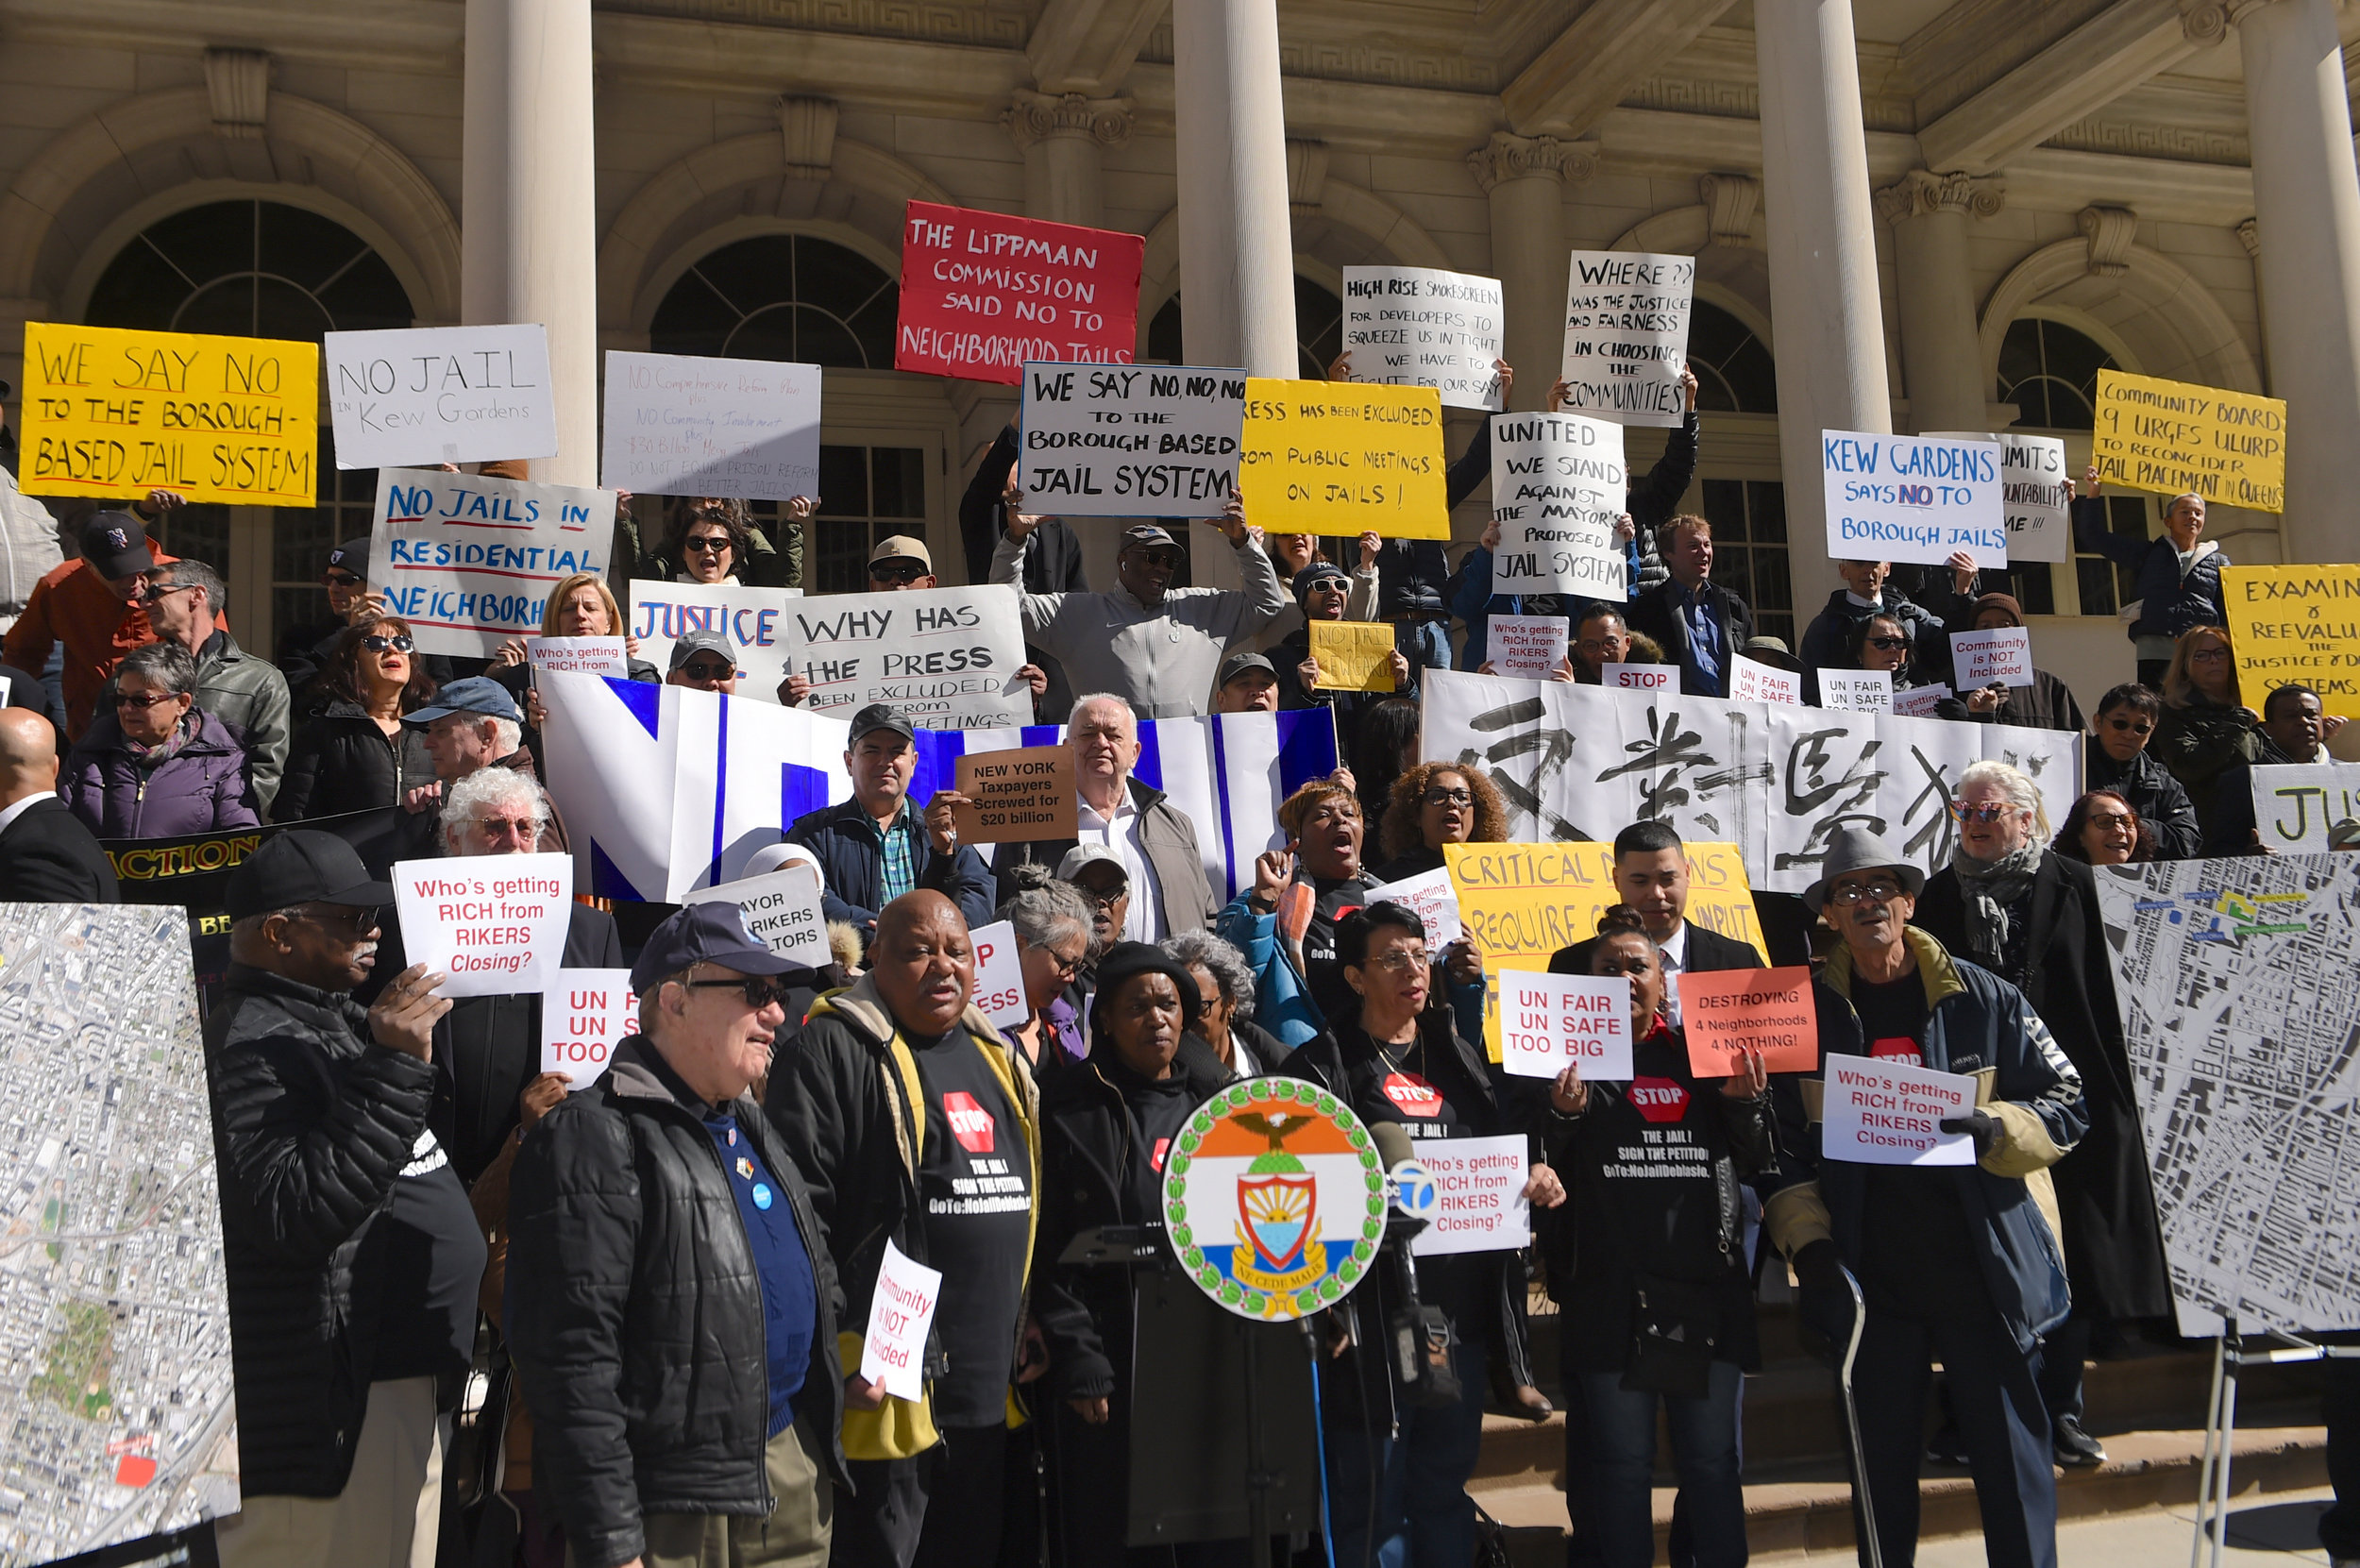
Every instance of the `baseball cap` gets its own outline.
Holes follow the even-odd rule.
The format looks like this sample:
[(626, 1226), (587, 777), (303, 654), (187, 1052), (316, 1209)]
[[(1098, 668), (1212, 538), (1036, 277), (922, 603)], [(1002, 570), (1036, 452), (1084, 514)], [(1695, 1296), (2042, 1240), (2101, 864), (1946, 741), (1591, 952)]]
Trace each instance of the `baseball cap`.
[(323, 576), (327, 570), (335, 569), (347, 571), (362, 579), (366, 579), (371, 545), (370, 536), (362, 536), (337, 544), (328, 554), (323, 568)]
[(913, 536), (894, 535), (880, 541), (872, 551), (868, 564), (871, 567), (889, 561), (904, 560), (916, 563), (928, 572), (933, 570), (930, 552), (922, 541)]
[(1261, 653), (1245, 652), (1231, 656), (1220, 667), (1216, 687), (1222, 687), (1240, 675), (1255, 670), (1266, 672), (1275, 679), (1276, 671), (1273, 663)]
[(396, 896), (391, 883), (374, 879), (351, 844), (330, 833), (310, 829), (291, 829), (263, 842), (231, 873), (225, 891), (224, 909), (234, 920), (298, 904), (315, 902), (362, 907), (391, 903)]
[(668, 671), (677, 671), (698, 651), (716, 652), (735, 666), (736, 649), (725, 634), (717, 631), (700, 628), (684, 632), (673, 643), (668, 658)]
[(684, 906), (659, 924), (649, 937), (632, 969), (632, 990), (643, 998), (663, 980), (702, 962), (712, 962), (749, 975), (778, 975), (801, 967), (774, 953), (748, 930), (743, 910), (724, 899)]
[(94, 514), (80, 528), (78, 539), (81, 556), (99, 576), (113, 581), (153, 570), (155, 565), (142, 521), (126, 511), (107, 511)]
[(1177, 540), (1164, 528), (1152, 524), (1140, 524), (1125, 529), (1122, 532), (1121, 549), (1161, 546), (1177, 549), (1181, 548)]
[(451, 714), (472, 714), (521, 722), (523, 717), (507, 690), (490, 677), (477, 676), (456, 680), (439, 688), (430, 705), (403, 717), (403, 724), (422, 728)]
[(853, 714), (848, 732), (848, 746), (855, 744), (866, 734), (878, 730), (891, 731), (914, 741), (916, 726), (913, 719), (903, 711), (885, 703), (871, 703)]
[(1059, 881), (1072, 882), (1081, 870), (1089, 866), (1103, 863), (1113, 867), (1127, 884), (1129, 877), (1128, 868), (1119, 854), (1104, 844), (1085, 843), (1069, 850), (1059, 863), (1056, 875)]

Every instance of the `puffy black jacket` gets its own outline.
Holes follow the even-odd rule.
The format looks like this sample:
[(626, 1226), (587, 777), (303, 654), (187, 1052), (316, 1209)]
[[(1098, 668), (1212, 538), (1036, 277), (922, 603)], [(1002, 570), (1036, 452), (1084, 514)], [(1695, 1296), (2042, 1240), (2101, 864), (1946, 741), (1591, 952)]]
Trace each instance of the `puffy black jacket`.
[(282, 784), (272, 807), (271, 820), (282, 823), (400, 804), (407, 789), (434, 781), (435, 776), (421, 729), (406, 725), (397, 738), (388, 737), (358, 703), (339, 697), (318, 716), (301, 725), (294, 734)]
[(381, 1213), (427, 1123), (435, 1075), (429, 1062), (367, 1042), (366, 1013), (346, 994), (325, 991), (234, 962), (205, 1032), (218, 1163), (243, 1479), (247, 1495), (336, 1496), (346, 1485), (364, 1415), (378, 1319), (378, 1302), (353, 1286)]
[[(619, 1045), (600, 1081), (557, 1104), (520, 1145), (511, 1178), (506, 1331), (534, 1423), (534, 1488), (562, 1521), (571, 1552), (585, 1563), (619, 1563), (644, 1552), (643, 1515), (652, 1512), (763, 1517), (776, 1506), (765, 1467), (769, 1408), (763, 1290), (728, 1175), (702, 1119), (709, 1108), (673, 1074), (650, 1042), (635, 1035)], [(841, 1295), (826, 1238), (796, 1164), (753, 1101), (743, 1096), (727, 1106), (784, 1190), (814, 1270), (818, 1310), (808, 1372), (796, 1402), (796, 1421), (847, 1485), (837, 1435), (843, 1399), (834, 1332)]]
[(2116, 763), (2092, 737), (2084, 742), (2086, 789), (2111, 789), (2122, 794), (2156, 836), (2156, 859), (2166, 860), (2196, 858), (2200, 851), (2202, 834), (2189, 793), (2154, 756), (2143, 749), (2125, 763)]
[(1815, 705), (1821, 700), (1816, 672), (1824, 667), (1846, 671), (1854, 666), (1850, 641), (1862, 623), (1873, 615), (1885, 615), (1897, 619), (1912, 641), (1914, 663), (1939, 680), (1951, 664), (1947, 632), (1966, 629), (1971, 625), (1972, 600), (1967, 601), (1968, 615), (1952, 626), (1940, 615), (1888, 587), (1878, 609), (1856, 604), (1847, 591), (1836, 590), (1804, 632), (1795, 653), (1803, 666), (1805, 702)]

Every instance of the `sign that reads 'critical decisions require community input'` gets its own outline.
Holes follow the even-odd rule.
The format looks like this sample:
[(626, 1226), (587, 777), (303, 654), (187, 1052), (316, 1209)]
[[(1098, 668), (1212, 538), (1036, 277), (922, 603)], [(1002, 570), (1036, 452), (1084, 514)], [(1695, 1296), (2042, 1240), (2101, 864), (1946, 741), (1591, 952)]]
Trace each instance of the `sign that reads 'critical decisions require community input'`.
[(1434, 389), (1256, 378), (1248, 379), (1239, 486), (1251, 519), (1265, 531), (1447, 539), (1449, 531), (1440, 398)]
[(2006, 565), (2007, 556), (1999, 448), (1993, 441), (1962, 441), (1827, 430), (1823, 434), (1823, 466), (1828, 549), (1834, 559), (1940, 564), (1955, 552), (1964, 550), (1979, 567)]
[(2098, 374), (2092, 458), (2102, 481), (2167, 497), (2193, 491), (2210, 502), (2275, 513), (2283, 512), (2288, 411), (2283, 400), (2222, 389), (2152, 379), (2102, 368)]
[(1244, 370), (1188, 367), (1102, 367), (1036, 362), (1026, 364), (1020, 424), (1020, 482), (1031, 512), (1070, 516), (1135, 516), (1147, 514), (1217, 514), (1237, 493), (1247, 379)]
[(1130, 363), (1134, 356), (1144, 237), (911, 200), (902, 228), (902, 261), (894, 369), (1018, 385), (1026, 361)]

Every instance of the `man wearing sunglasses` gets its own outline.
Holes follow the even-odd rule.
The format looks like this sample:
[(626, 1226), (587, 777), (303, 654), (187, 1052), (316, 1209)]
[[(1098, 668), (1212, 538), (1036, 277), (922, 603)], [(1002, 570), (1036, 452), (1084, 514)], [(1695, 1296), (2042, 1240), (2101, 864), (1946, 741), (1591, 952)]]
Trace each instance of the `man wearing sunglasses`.
[(737, 677), (735, 649), (725, 634), (712, 630), (697, 630), (684, 634), (672, 643), (666, 683), (726, 695), (735, 695)]
[(791, 966), (750, 934), (737, 906), (716, 902), (683, 907), (654, 929), (632, 971), (640, 1031), (617, 1045), (601, 1078), (555, 1105), (517, 1150), (510, 1192), (506, 1326), (533, 1421), (533, 1499), (557, 1516), (571, 1560), (588, 1564), (718, 1562), (818, 1568), (828, 1560), (835, 1489), (844, 1476), (835, 1265), (802, 1171), (750, 1090), (770, 1071), (775, 1038), (787, 1020), (779, 979)]
[[(68, 739), (78, 740), (91, 723), (106, 683), (125, 652), (159, 639), (141, 599), (150, 570), (173, 559), (147, 538), (142, 519), (126, 512), (98, 512), (84, 521), (77, 536), (81, 556), (48, 572), (34, 587), (24, 611), (0, 643), (0, 661), (22, 670), (42, 671), (54, 646), (63, 644), (62, 689)], [(216, 630), (228, 629), (217, 615)]]
[(2201, 851), (2202, 835), (2194, 806), (2184, 787), (2147, 749), (2162, 717), (2162, 703), (2157, 692), (2135, 682), (2113, 686), (2101, 696), (2089, 742), (2084, 745), (2086, 790), (2111, 789), (2123, 795), (2156, 835), (2156, 858), (2166, 860), (2194, 858)]
[(329, 551), (317, 582), (325, 589), (329, 615), (322, 618), (295, 623), (279, 634), (277, 663), (293, 680), (297, 666), (315, 665), (318, 651), (349, 625), (351, 615), (367, 599), (365, 579), (371, 540), (365, 535), (342, 542)]

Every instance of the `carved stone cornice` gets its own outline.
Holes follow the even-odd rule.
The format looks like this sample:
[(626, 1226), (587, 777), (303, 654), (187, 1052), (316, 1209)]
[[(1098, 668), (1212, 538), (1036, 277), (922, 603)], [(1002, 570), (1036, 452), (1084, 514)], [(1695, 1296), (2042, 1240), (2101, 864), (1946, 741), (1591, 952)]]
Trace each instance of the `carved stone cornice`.
[(1289, 199), (1291, 211), (1297, 216), (1308, 216), (1320, 211), (1324, 198), (1324, 183), (1328, 169), (1328, 150), (1323, 143), (1315, 140), (1290, 138), (1285, 143)]
[(2234, 230), (2251, 260), (2258, 259), (2259, 244), (2258, 223), (2255, 218), (2249, 217), (2234, 226)]
[(213, 136), (233, 140), (259, 140), (264, 135), (270, 92), (271, 56), (261, 51), (211, 47), (204, 52), (203, 62)]
[(2078, 225), (2087, 243), (2086, 271), (2092, 276), (2107, 278), (2120, 277), (2128, 271), (2128, 254), (2135, 237), (2137, 215), (2132, 210), (2119, 207), (2093, 205), (2080, 210)]
[(1001, 118), (1020, 151), (1052, 138), (1086, 138), (1106, 147), (1118, 146), (1128, 141), (1134, 125), (1136, 104), (1130, 97), (1091, 98), (1080, 93), (1049, 94), (1020, 88)]
[(1701, 176), (1697, 181), (1699, 199), (1707, 210), (1709, 244), (1728, 248), (1746, 248), (1751, 244), (1753, 226), (1761, 196), (1761, 182), (1752, 177), (1717, 171)]
[(1963, 172), (1937, 173), (1920, 168), (1910, 170), (1897, 181), (1876, 192), (1873, 199), (1880, 214), (1888, 224), (1946, 211), (1959, 211), (1985, 219), (1998, 214), (2004, 203), (2004, 182), (1997, 178), (1974, 177)]
[(1465, 162), (1478, 188), (1488, 194), (1497, 183), (1525, 178), (1553, 178), (1575, 184), (1586, 182), (1597, 173), (1599, 149), (1596, 141), (1565, 142), (1552, 137), (1523, 137), (1500, 130), (1493, 133), (1484, 146), (1467, 152)]
[(833, 175), (833, 147), (838, 118), (838, 107), (830, 100), (782, 94), (776, 106), (783, 141), (783, 160), (786, 173), (794, 177), (826, 182)]

